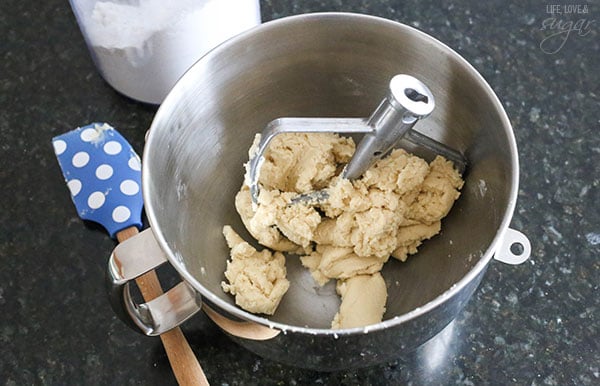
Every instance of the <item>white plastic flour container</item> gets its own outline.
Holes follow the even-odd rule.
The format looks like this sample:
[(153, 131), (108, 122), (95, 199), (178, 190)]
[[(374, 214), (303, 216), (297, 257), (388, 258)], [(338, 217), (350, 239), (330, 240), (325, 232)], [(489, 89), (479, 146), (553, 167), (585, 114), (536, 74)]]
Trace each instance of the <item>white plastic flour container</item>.
[(259, 0), (175, 0), (171, 1), (153, 0), (69, 0), (93, 59), (102, 76), (114, 89), (127, 96), (140, 101), (159, 105), (180, 76), (194, 63), (207, 52), (222, 42), (261, 23)]

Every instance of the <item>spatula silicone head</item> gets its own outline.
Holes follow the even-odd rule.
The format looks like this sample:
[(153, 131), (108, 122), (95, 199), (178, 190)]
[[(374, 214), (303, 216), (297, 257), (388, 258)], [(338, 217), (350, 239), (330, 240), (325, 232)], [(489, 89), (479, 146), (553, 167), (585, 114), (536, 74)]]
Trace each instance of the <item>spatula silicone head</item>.
[(96, 222), (102, 225), (114, 239), (117, 232), (132, 226), (142, 227), (141, 215), (143, 202), (141, 191), (141, 164), (140, 159), (131, 146), (114, 128), (105, 123), (93, 123), (53, 138), (53, 146), (64, 177), (79, 215), (82, 219)]

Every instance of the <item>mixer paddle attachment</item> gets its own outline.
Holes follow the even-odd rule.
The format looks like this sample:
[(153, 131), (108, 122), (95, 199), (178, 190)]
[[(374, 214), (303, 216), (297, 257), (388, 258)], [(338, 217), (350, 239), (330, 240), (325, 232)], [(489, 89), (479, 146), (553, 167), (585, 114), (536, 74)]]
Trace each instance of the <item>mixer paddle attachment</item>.
[[(342, 172), (342, 177), (352, 180), (361, 177), (364, 172), (378, 160), (386, 156), (404, 140), (441, 156), (454, 163), (458, 171), (462, 174), (466, 167), (466, 160), (461, 153), (412, 129), (417, 121), (430, 115), (435, 106), (434, 97), (426, 85), (410, 75), (401, 74), (393, 77), (390, 82), (388, 94), (375, 110), (369, 118), (279, 118), (270, 122), (263, 131), (256, 152), (249, 162), (247, 179), (253, 204), (257, 204), (259, 193), (259, 176), (265, 152), (271, 140), (277, 135), (283, 133), (327, 133), (332, 132), (348, 134), (364, 134), (352, 158)], [(291, 203), (315, 204), (327, 200), (329, 196), (326, 189), (298, 195)]]

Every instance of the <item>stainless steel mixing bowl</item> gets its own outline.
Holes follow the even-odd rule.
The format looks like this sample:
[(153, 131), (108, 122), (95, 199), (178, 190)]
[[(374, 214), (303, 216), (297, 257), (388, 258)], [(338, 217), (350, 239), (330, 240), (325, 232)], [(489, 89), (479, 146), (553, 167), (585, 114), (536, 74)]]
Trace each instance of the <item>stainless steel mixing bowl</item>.
[[(365, 366), (398, 357), (428, 340), (452, 321), (474, 292), (493, 256), (515, 262), (528, 258), (530, 249), (526, 237), (508, 228), (517, 198), (519, 168), (516, 145), (509, 119), (494, 92), (476, 70), (448, 46), (413, 28), (381, 18), (355, 14), (327, 13), (295, 16), (269, 22), (229, 40), (203, 57), (181, 78), (157, 112), (149, 133), (143, 157), (143, 193), (151, 230), (142, 239), (115, 250), (109, 266), (109, 282), (114, 308), (148, 334), (157, 334), (192, 315), (202, 303), (227, 318), (275, 332), (258, 338), (228, 329), (233, 339), (259, 355), (292, 365), (322, 370)], [(389, 295), (383, 323), (350, 330), (329, 330), (330, 323), (340, 304), (332, 284), (319, 288), (296, 256), (288, 256), (286, 265), (291, 286), (273, 317), (253, 315), (235, 306), (233, 298), (220, 289), (229, 252), (221, 233), (223, 225), (231, 224), (245, 239), (250, 240), (234, 208), (234, 196), (243, 182), (243, 164), (255, 134), (277, 117), (367, 117), (384, 95), (391, 77), (400, 73), (413, 75), (429, 86), (436, 99), (436, 110), (417, 130), (465, 154), (469, 163), (461, 196), (442, 224), (442, 233), (427, 242), (405, 263), (392, 260), (382, 269)], [(169, 295), (152, 304), (135, 305), (128, 294), (127, 280), (166, 259), (176, 268), (184, 281)], [(517, 241), (526, 247), (521, 254), (513, 254), (508, 247)]]

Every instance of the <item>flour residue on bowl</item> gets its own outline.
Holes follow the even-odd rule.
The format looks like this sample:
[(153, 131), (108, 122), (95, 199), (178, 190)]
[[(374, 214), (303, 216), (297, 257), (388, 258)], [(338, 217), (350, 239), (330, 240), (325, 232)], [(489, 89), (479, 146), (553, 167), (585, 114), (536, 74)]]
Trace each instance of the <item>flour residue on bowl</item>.
[(484, 197), (487, 192), (487, 185), (485, 181), (486, 180), (480, 179), (477, 186), (478, 186), (479, 194), (482, 197)]

